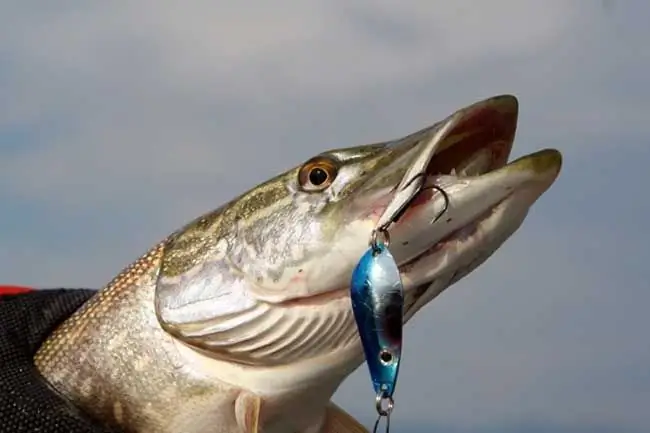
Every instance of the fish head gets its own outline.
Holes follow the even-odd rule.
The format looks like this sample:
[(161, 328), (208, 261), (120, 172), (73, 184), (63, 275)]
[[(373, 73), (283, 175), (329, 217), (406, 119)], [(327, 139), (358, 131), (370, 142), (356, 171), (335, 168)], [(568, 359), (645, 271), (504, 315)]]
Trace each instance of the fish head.
[(389, 227), (390, 249), (398, 265), (405, 290), (405, 322), (446, 288), (483, 264), (520, 226), (534, 202), (553, 184), (561, 168), (561, 155), (557, 150), (545, 149), (508, 163), (516, 131), (519, 104), (514, 96), (503, 95), (477, 102), (458, 111), (442, 121), (401, 139), (324, 152), (248, 191), (222, 207), (191, 222), (167, 239), (156, 287), (156, 313), (161, 326), (179, 341), (210, 357), (253, 368), (277, 368), (311, 361), (312, 376), (325, 375), (336, 363), (347, 374), (363, 360), (351, 305), (349, 289), (353, 269), (369, 246), (369, 240), (377, 222), (398, 193), (406, 173), (425, 158), (422, 188)]

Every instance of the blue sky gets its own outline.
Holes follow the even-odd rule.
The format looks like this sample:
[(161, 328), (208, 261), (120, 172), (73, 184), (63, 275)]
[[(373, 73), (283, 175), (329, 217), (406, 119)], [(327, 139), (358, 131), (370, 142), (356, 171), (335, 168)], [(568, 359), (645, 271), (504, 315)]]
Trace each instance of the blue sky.
[[(200, 213), (213, 208), (260, 181), (324, 149), (395, 138), (417, 130), (476, 100), (502, 93), (514, 93), (521, 102), (515, 157), (545, 147), (558, 147), (565, 155), (564, 169), (556, 184), (535, 206), (520, 231), (482, 267), (452, 288), (419, 314), (406, 330), (406, 350), (393, 426), (403, 432), (443, 431), (456, 433), (647, 432), (650, 425), (650, 344), (646, 335), (650, 326), (649, 239), (647, 227), (650, 150), (650, 55), (649, 4), (639, 1), (406, 1), (287, 1), (245, 3), (196, 1), (83, 2), (69, 0), (56, 4), (18, 2), (3, 5), (0, 23), (0, 273), (2, 282), (46, 286), (99, 287), (150, 245)], [(340, 388), (335, 400), (368, 425), (372, 420), (372, 397), (366, 372), (362, 367)]]

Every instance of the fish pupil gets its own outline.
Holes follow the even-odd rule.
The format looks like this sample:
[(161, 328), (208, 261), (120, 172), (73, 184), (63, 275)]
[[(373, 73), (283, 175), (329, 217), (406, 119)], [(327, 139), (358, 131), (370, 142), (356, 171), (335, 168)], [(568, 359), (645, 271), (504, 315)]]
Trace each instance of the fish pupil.
[(309, 179), (312, 184), (316, 186), (319, 186), (325, 183), (328, 179), (328, 173), (324, 170), (321, 168), (315, 168), (310, 172), (309, 177)]

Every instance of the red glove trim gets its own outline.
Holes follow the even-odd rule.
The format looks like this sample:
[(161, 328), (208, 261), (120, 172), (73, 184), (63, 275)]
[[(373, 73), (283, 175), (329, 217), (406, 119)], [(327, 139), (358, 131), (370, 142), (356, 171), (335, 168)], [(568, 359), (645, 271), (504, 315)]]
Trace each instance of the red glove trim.
[(0, 285), (0, 296), (5, 295), (13, 295), (30, 292), (34, 290), (33, 288), (22, 286), (4, 285)]

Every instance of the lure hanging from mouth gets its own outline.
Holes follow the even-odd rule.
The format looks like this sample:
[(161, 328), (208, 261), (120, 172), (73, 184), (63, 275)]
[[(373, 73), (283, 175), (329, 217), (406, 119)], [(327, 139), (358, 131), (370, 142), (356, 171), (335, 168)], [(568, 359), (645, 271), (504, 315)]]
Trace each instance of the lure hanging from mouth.
[(381, 242), (373, 242), (370, 248), (361, 258), (352, 275), (351, 284), (351, 295), (352, 307), (363, 347), (373, 386), (377, 396), (377, 411), (382, 412), (381, 406), (385, 401), (392, 409), (392, 400), (395, 389), (401, 357), (402, 343), (403, 311), (404, 302), (403, 287), (398, 267), (386, 244)]
[[(389, 242), (388, 227), (395, 222), (423, 188), (427, 167), (443, 137), (458, 120), (457, 115), (435, 134), (403, 177), (396, 189), (394, 198), (381, 215), (371, 236), (370, 247), (361, 258), (353, 272), (350, 286), (352, 307), (376, 396), (375, 400), (378, 417), (373, 431), (376, 432), (381, 418), (387, 417), (386, 433), (390, 427), (390, 417), (394, 404), (393, 396), (397, 381), (402, 349), (402, 334), (404, 311), (404, 290), (398, 266), (388, 247)], [(445, 207), (432, 222), (433, 224), (448, 209), (448, 200), (446, 192), (437, 186), (445, 198)], [(378, 242), (379, 233), (383, 235), (385, 242)]]

